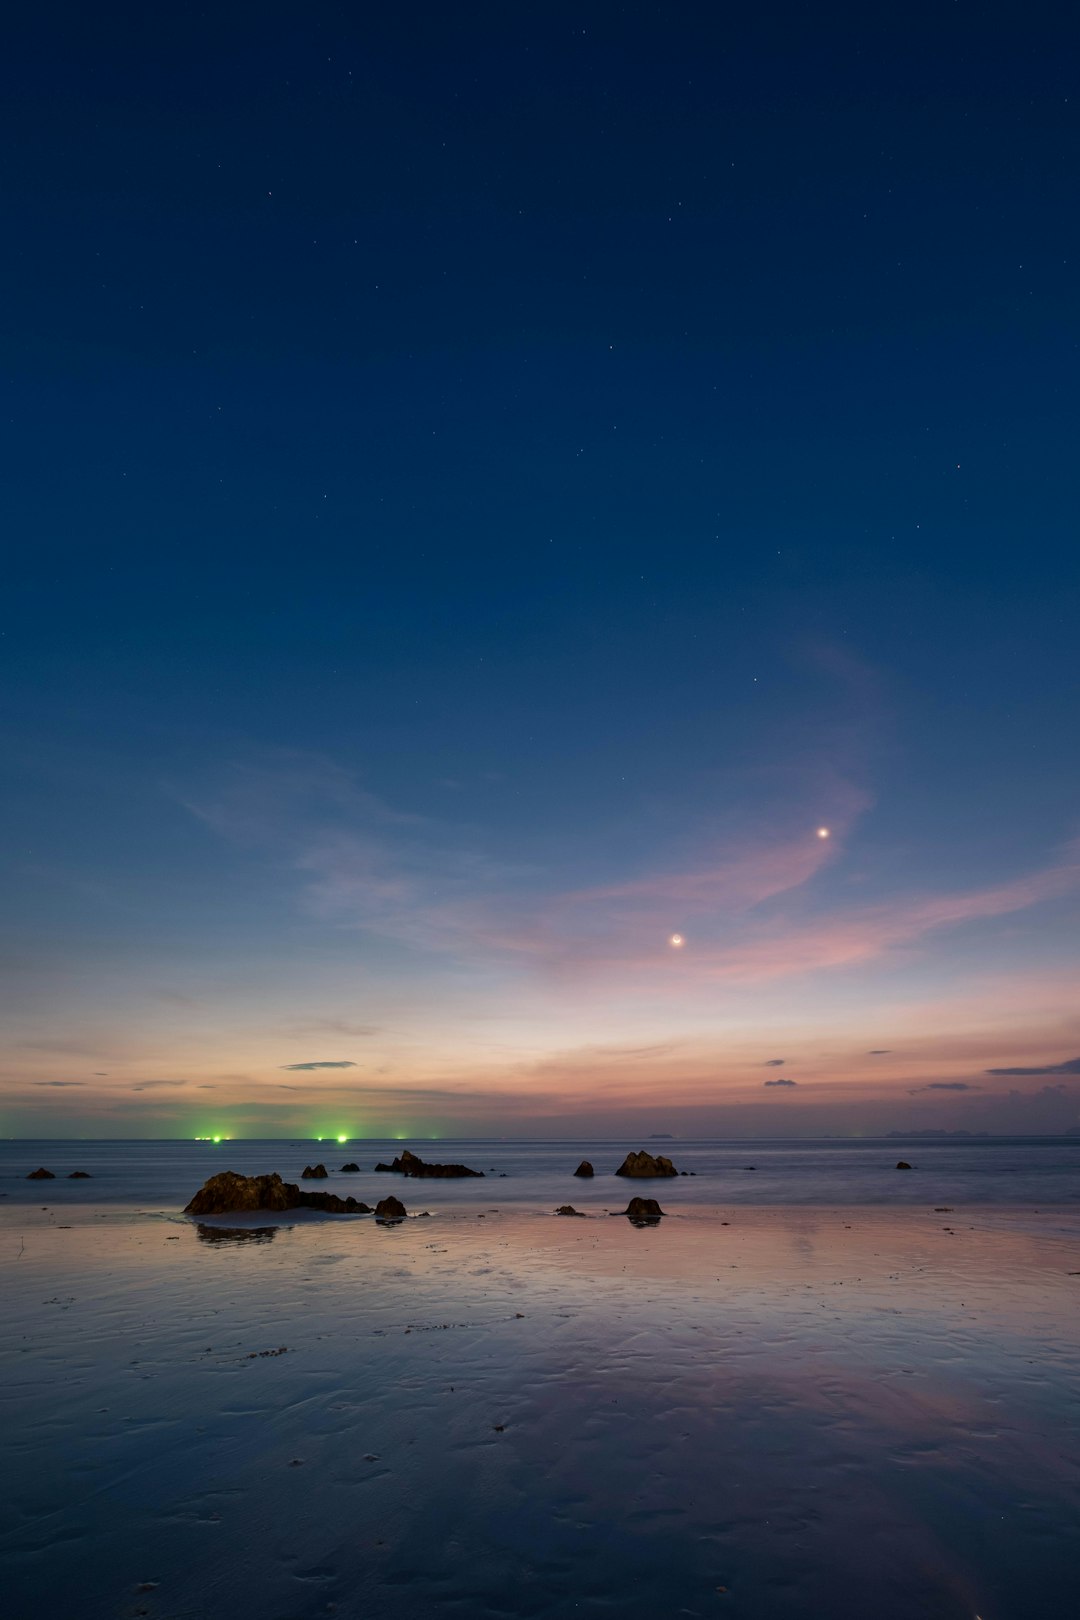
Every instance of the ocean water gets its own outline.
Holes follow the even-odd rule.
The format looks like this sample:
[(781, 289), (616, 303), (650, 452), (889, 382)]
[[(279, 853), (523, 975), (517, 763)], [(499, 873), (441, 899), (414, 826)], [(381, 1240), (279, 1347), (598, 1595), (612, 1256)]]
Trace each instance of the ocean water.
[[(1080, 1202), (1080, 1137), (926, 1140), (908, 1138), (802, 1141), (725, 1141), (633, 1140), (527, 1141), (499, 1139), (317, 1141), (294, 1139), (208, 1143), (185, 1141), (0, 1141), (0, 1200), (71, 1207), (105, 1203), (141, 1205), (151, 1209), (181, 1208), (209, 1176), (227, 1168), (251, 1175), (277, 1171), (287, 1180), (298, 1180), (305, 1165), (323, 1161), (331, 1175), (320, 1187), (374, 1202), (389, 1191), (403, 1192), (407, 1202), (436, 1210), (499, 1205), (539, 1211), (569, 1201), (579, 1208), (597, 1210), (624, 1202), (629, 1183), (613, 1174), (630, 1147), (666, 1154), (686, 1176), (660, 1182), (665, 1207), (715, 1206), (968, 1205), (1060, 1206)], [(485, 1180), (408, 1182), (373, 1171), (376, 1162), (389, 1162), (405, 1145), (432, 1161), (462, 1162), (484, 1172)], [(52, 1183), (26, 1182), (27, 1173), (40, 1165), (55, 1171)], [(587, 1157), (597, 1171), (593, 1181), (573, 1178), (572, 1171)], [(92, 1180), (68, 1181), (72, 1169), (87, 1170)], [(360, 1174), (339, 1171), (346, 1161), (360, 1164)], [(901, 1157), (913, 1165), (910, 1173), (895, 1170)]]

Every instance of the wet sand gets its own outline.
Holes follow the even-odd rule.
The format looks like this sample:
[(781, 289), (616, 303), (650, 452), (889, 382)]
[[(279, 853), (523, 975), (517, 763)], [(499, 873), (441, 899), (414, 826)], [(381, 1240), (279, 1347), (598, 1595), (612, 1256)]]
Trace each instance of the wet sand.
[(4, 1611), (20, 1617), (75, 1603), (81, 1616), (215, 1617), (250, 1612), (276, 1620), (318, 1616), (719, 1616), (1039, 1620), (1076, 1611), (1080, 1554), (1080, 1246), (1076, 1211), (690, 1208), (646, 1230), (600, 1214), (580, 1221), (498, 1206), (494, 1184), (474, 1205), (383, 1228), (368, 1220), (289, 1219), (246, 1226), (104, 1207), (0, 1209), (4, 1310), (0, 1420)]

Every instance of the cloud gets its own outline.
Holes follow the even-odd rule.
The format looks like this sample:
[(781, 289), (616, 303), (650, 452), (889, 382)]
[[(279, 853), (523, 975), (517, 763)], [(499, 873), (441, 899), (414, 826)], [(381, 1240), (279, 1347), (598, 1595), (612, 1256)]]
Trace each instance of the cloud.
[(1080, 1056), (1054, 1064), (1034, 1067), (1012, 1067), (992, 1068), (985, 1071), (989, 1075), (1000, 1076), (1080, 1075)]
[(763, 1066), (774, 1067), (783, 1066), (786, 1060), (780, 1059), (773, 1059), (771, 1060), (766, 1060)]
[(932, 1082), (924, 1086), (909, 1090), (909, 1095), (918, 1095), (925, 1092), (963, 1092), (976, 1091), (981, 1088), (965, 1082)]
[(55, 1080), (51, 1081), (36, 1081), (32, 1083), (39, 1087), (64, 1088), (85, 1086), (87, 1082), (72, 1081)]
[(140, 1082), (129, 1088), (135, 1092), (141, 1092), (148, 1089), (157, 1088), (181, 1088), (187, 1085), (187, 1081), (171, 1079), (154, 1079)]
[(357, 1066), (352, 1060), (324, 1060), (295, 1063), (279, 1066), (284, 1071), (308, 1071), (328, 1069), (345, 1069)]
[(892, 1049), (871, 1049), (867, 1055), (888, 1055)]
[(764, 1087), (793, 1087), (797, 1085), (797, 1082), (787, 1077), (777, 1077), (779, 1078), (763, 1081)]
[[(793, 763), (769, 809), (749, 828), (725, 808), (725, 794), (715, 793), (715, 813), (691, 826), (670, 816), (663, 847), (651, 837), (639, 861), (613, 871), (611, 880), (587, 887), (567, 886), (565, 868), (496, 858), (478, 830), (397, 811), (363, 789), (350, 774), (316, 755), (279, 751), (233, 767), (215, 787), (185, 800), (192, 813), (221, 836), (260, 848), (291, 878), (292, 897), (302, 910), (328, 925), (471, 965), (550, 975), (577, 987), (607, 981), (624, 993), (682, 997), (710, 992), (717, 984), (753, 985), (850, 969), (923, 945), (929, 936), (1080, 895), (1080, 840), (1038, 870), (969, 892), (911, 894), (910, 889), (872, 904), (858, 900), (857, 881), (825, 886), (820, 880), (843, 854), (846, 837), (872, 802), (865, 789), (817, 763)], [(687, 935), (686, 949), (674, 953), (666, 945), (674, 927)], [(818, 817), (833, 829), (828, 841), (812, 835)]]

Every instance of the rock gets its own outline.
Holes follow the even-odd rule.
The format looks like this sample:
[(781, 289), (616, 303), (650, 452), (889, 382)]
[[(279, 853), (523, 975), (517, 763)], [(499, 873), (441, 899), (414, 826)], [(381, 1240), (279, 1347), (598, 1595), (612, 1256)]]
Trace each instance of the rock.
[(665, 1213), (656, 1200), (637, 1196), (630, 1200), (626, 1210), (622, 1213), (632, 1221), (639, 1224), (656, 1223)]
[(577, 1177), (585, 1177), (590, 1178), (594, 1176), (594, 1169), (592, 1164), (587, 1160), (583, 1160), (573, 1174)]
[(302, 1191), (297, 1185), (283, 1182), (279, 1174), (249, 1177), (227, 1170), (211, 1177), (185, 1208), (184, 1214), (203, 1215), (263, 1210), (283, 1212), (299, 1208), (311, 1208), (330, 1213), (371, 1213), (371, 1207), (351, 1197), (343, 1199), (333, 1194)]
[(323, 1179), (328, 1177), (328, 1172), (325, 1166), (321, 1163), (314, 1166), (306, 1166), (302, 1173), (301, 1179)]
[(89, 1173), (79, 1170), (75, 1170), (69, 1174), (69, 1179), (92, 1179)]
[(371, 1206), (350, 1196), (343, 1198), (331, 1193), (309, 1193), (298, 1190), (299, 1207), (316, 1209), (327, 1213), (372, 1214)]
[(359, 1172), (360, 1166), (355, 1163), (351, 1162), (341, 1166), (342, 1173), (348, 1172), (352, 1173)]
[(406, 1206), (395, 1196), (391, 1195), (377, 1202), (375, 1213), (377, 1217), (398, 1219), (403, 1218), (407, 1215)]
[(564, 1216), (585, 1218), (583, 1213), (576, 1210), (572, 1205), (567, 1204), (562, 1206), (557, 1207), (554, 1212), (558, 1216)]
[(402, 1174), (413, 1177), (421, 1178), (483, 1177), (484, 1172), (474, 1170), (459, 1164), (435, 1164), (427, 1163), (406, 1148), (391, 1164), (380, 1163), (375, 1166), (376, 1171)]
[(43, 1167), (40, 1167), (33, 1172), (29, 1173), (26, 1179), (32, 1179), (36, 1180), (45, 1179), (55, 1179), (54, 1173)]
[(661, 1155), (654, 1157), (645, 1151), (633, 1152), (628, 1153), (622, 1164), (615, 1173), (620, 1176), (636, 1178), (661, 1177), (673, 1177), (678, 1174), (670, 1159)]
[(901, 1160), (897, 1162), (896, 1169), (901, 1170), (911, 1170), (912, 1166), (906, 1161)]

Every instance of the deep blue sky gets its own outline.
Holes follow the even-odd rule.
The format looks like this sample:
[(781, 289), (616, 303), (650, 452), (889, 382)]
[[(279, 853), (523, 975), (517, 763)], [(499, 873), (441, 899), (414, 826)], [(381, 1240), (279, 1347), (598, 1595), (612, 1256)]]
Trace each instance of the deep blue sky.
[[(1077, 651), (1078, 24), (1066, 7), (915, 7), (396, 7), (42, 9), (13, 26), (5, 46), (2, 294), (5, 320), (4, 860), (13, 1035), (2, 1059), (12, 1127), (189, 1129), (194, 1088), (217, 1088), (226, 1126), (283, 1127), (280, 1063), (348, 1060), (318, 1103), (361, 1125), (622, 1123), (644, 1104), (618, 1065), (628, 1039), (698, 1127), (734, 1108), (762, 1126), (757, 1047), (788, 1026), (816, 1075), (790, 1102), (810, 1124), (857, 1129), (912, 1120), (908, 1080), (969, 1087), (953, 1110), (1022, 1107), (986, 1096), (991, 1058), (1050, 1067), (1080, 1052), (1075, 1003), (1080, 694)], [(862, 1035), (890, 1004), (908, 1067), (882, 1082)], [(1048, 1126), (1076, 1117), (1073, 1091), (1039, 1081)], [(675, 982), (668, 934), (686, 931)], [(834, 836), (801, 864), (822, 822)]]

